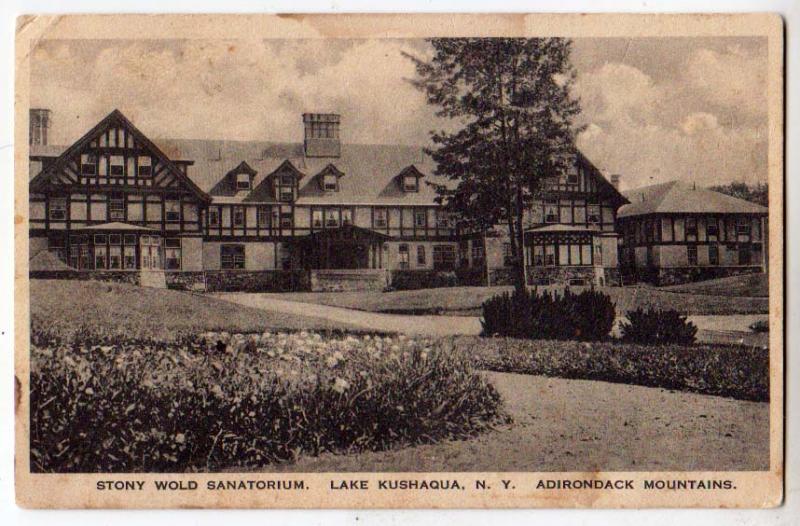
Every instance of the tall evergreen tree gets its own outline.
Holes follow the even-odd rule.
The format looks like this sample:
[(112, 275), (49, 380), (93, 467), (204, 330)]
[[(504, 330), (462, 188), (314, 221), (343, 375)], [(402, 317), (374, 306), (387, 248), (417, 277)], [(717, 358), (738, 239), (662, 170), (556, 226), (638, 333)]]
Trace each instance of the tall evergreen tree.
[(523, 245), (524, 235), (524, 211), (540, 189), (544, 178), (556, 176), (567, 168), (567, 162), (574, 162), (575, 137), (579, 130), (574, 121), (580, 112), (579, 100), (570, 93), (576, 74), (570, 61), (571, 41), (563, 38), (446, 38), (428, 40), (433, 49), (433, 57), (427, 60), (407, 55), (416, 65), (417, 78), (411, 82), (426, 94), (428, 103), (437, 107), (437, 115), (452, 122), (451, 130), (431, 131), (433, 147), (426, 150), (437, 164), (436, 174), (450, 179), (454, 184), (435, 184), (441, 204), (457, 214), (467, 227), (484, 230), (502, 224), (507, 226), (515, 270), (515, 287), (525, 288)]

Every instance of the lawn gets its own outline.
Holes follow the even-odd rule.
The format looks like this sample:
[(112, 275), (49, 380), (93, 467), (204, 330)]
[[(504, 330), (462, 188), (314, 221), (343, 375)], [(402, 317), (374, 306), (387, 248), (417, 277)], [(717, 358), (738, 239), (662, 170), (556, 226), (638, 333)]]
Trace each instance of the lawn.
[[(444, 288), (386, 292), (302, 292), (277, 294), (278, 299), (327, 305), (374, 312), (413, 314), (442, 314), (475, 316), (480, 315), (480, 306), (485, 300), (503, 292), (510, 291), (512, 287), (452, 287)], [(690, 315), (753, 314), (768, 313), (768, 298), (741, 297), (705, 294), (681, 293), (650, 287), (638, 286), (634, 287), (603, 287), (598, 289), (611, 296), (619, 314), (640, 307), (673, 308)]]
[(62, 334), (81, 332), (169, 341), (183, 335), (194, 335), (204, 331), (222, 329), (233, 332), (261, 332), (267, 329), (305, 330), (350, 330), (351, 326), (322, 319), (265, 311), (233, 304), (208, 296), (170, 290), (138, 287), (131, 285), (94, 281), (58, 280), (30, 280), (30, 303), (32, 327)]
[(719, 296), (740, 297), (752, 297), (767, 298), (769, 294), (769, 285), (767, 273), (760, 273), (709, 280), (665, 287), (660, 289), (672, 292), (695, 294), (703, 294)]

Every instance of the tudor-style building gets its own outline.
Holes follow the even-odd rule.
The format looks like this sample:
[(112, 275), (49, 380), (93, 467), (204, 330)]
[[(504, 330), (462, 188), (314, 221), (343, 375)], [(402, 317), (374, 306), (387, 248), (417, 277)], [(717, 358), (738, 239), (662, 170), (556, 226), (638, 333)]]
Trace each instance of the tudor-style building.
[[(339, 141), (340, 117), (335, 114), (303, 114), (304, 140), (300, 143), (149, 139), (116, 109), (68, 148), (48, 144), (49, 110), (32, 109), (30, 125), (30, 243), (32, 275), (119, 279), (147, 284), (209, 290), (382, 289), (404, 273), (456, 272), (465, 284), (511, 283), (510, 245), (502, 226), (490, 232), (458, 232), (457, 221), (436, 203), (436, 192), (424, 180), (436, 168), (421, 148), (400, 145), (348, 144)], [(580, 153), (570, 171), (546, 182), (539, 198), (525, 215), (525, 262), (529, 283), (612, 284), (619, 283), (617, 210), (629, 201), (619, 193), (614, 175), (610, 181)]]
[(717, 192), (675, 181), (630, 190), (625, 194), (630, 202), (619, 210), (618, 229), (622, 233), (621, 266), (625, 273), (637, 279), (664, 285), (749, 273), (767, 272), (767, 229), (768, 209), (760, 205)]

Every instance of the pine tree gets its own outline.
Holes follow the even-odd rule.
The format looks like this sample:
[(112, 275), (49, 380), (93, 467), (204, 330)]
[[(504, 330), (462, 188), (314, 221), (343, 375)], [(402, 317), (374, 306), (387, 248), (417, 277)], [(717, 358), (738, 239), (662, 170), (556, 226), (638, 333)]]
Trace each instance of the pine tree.
[(563, 38), (449, 38), (428, 40), (433, 49), (433, 57), (426, 60), (406, 54), (415, 63), (417, 76), (412, 83), (426, 94), (428, 103), (437, 107), (437, 116), (451, 120), (451, 131), (431, 131), (433, 146), (426, 151), (437, 164), (436, 175), (448, 178), (453, 184), (434, 184), (439, 196), (439, 202), (458, 215), (463, 225), (474, 230), (488, 230), (499, 224), (507, 225), (515, 269), (515, 285), (519, 290), (525, 287), (524, 258), (524, 212), (541, 187), (543, 178), (555, 176), (564, 171), (575, 154), (575, 137), (579, 130), (574, 121), (580, 112), (579, 100), (570, 93), (576, 75), (570, 61), (571, 41)]

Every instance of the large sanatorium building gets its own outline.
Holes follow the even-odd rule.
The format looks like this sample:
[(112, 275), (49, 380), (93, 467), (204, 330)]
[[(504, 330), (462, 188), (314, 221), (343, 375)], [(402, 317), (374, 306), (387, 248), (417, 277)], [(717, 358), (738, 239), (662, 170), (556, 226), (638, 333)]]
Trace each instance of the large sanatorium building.
[[(300, 143), (149, 139), (116, 109), (70, 146), (49, 145), (50, 110), (30, 110), (30, 268), (32, 277), (95, 278), (199, 290), (347, 290), (451, 284), (499, 284), (511, 282), (510, 245), (502, 227), (490, 232), (462, 232), (457, 217), (443, 211), (426, 180), (436, 168), (419, 147), (341, 143), (339, 114), (303, 113), (304, 141)], [(529, 284), (619, 284), (625, 276), (667, 282), (766, 271), (765, 208), (741, 200), (672, 183), (620, 194), (617, 177), (607, 178), (580, 153), (568, 172), (546, 182), (545, 190), (526, 215), (525, 260)]]

